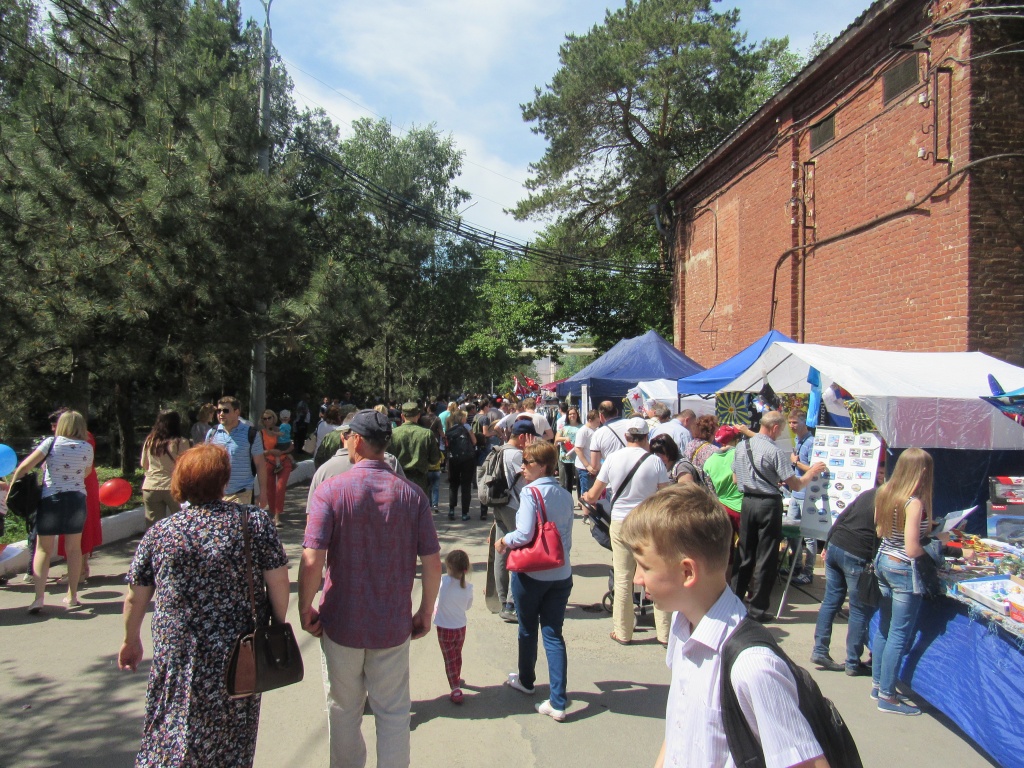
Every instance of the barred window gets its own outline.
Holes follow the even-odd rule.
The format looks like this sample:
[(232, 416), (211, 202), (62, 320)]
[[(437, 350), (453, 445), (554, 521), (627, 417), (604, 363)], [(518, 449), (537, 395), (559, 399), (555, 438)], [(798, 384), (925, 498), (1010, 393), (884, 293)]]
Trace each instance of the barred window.
[(824, 146), (833, 140), (835, 135), (835, 115), (833, 114), (810, 128), (810, 149), (812, 153)]
[(920, 82), (920, 76), (917, 55), (912, 55), (890, 69), (883, 76), (883, 100), (886, 105)]

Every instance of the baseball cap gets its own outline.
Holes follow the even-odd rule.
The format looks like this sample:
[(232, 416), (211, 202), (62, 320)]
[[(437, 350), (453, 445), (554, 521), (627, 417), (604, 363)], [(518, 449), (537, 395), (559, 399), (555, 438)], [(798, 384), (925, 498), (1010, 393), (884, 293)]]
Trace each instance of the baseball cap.
[(740, 430), (736, 427), (732, 425), (721, 425), (714, 435), (714, 440), (716, 443), (723, 444), (737, 437), (741, 434)]
[(357, 412), (347, 424), (348, 430), (367, 438), (390, 439), (392, 432), (391, 424), (385, 415), (371, 409), (365, 409)]
[(642, 437), (649, 435), (649, 426), (643, 418), (637, 417), (627, 420), (627, 426), (625, 433), (630, 435)]
[(512, 429), (512, 434), (516, 436), (523, 435), (529, 435), (536, 436), (537, 433), (531, 418), (521, 418), (514, 422)]

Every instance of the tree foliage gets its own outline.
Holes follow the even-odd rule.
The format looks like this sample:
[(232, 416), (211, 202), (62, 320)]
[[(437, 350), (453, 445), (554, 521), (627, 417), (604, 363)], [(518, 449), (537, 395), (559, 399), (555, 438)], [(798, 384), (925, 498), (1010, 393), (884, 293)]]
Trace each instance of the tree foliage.
[(505, 356), (457, 355), (456, 350), (483, 316), (479, 299), (481, 250), (456, 238), (441, 237), (401, 205), (368, 199), (333, 165), (339, 163), (392, 191), (395, 200), (451, 217), (469, 195), (455, 186), (462, 159), (452, 140), (430, 126), (399, 135), (385, 122), (357, 121), (346, 140), (323, 112), (297, 112), (289, 78), (274, 54), (271, 81), (271, 176), (259, 173), (258, 95), (262, 68), (262, 32), (254, 22), (241, 23), (237, 3), (220, 0), (55, 0), (51, 6), (29, 0), (0, 0), (0, 284), (8, 304), (0, 345), (9, 372), (0, 383), (0, 430), (7, 432), (56, 403), (70, 404), (117, 425), (124, 468), (134, 463), (134, 419), (148, 423), (159, 404), (188, 404), (223, 393), (246, 392), (253, 342), (266, 339), (272, 396), (348, 390), (408, 397), (459, 387), (488, 376)]
[(523, 116), (548, 143), (543, 157), (531, 166), (530, 194), (513, 209), (516, 217), (555, 219), (546, 236), (558, 251), (584, 256), (591, 263), (566, 279), (558, 273), (544, 291), (548, 323), (564, 323), (591, 331), (601, 349), (652, 327), (670, 336), (671, 251), (657, 235), (651, 206), (660, 202), (673, 185), (797, 69), (798, 61), (788, 54), (785, 39), (749, 44), (738, 27), (738, 10), (714, 11), (711, 0), (627, 0), (624, 7), (606, 13), (604, 22), (582, 35), (569, 35), (560, 50), (560, 67), (547, 87), (536, 89), (533, 101), (522, 106)]

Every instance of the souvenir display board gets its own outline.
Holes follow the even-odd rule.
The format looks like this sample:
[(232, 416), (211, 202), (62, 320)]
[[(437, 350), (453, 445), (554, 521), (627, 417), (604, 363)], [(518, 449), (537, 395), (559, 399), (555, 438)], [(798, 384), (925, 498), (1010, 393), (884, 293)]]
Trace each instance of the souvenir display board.
[(878, 433), (855, 434), (852, 430), (820, 426), (815, 433), (810, 463), (824, 462), (828, 469), (807, 485), (801, 517), (801, 532), (808, 538), (826, 539), (835, 518), (862, 492), (874, 487), (882, 444)]

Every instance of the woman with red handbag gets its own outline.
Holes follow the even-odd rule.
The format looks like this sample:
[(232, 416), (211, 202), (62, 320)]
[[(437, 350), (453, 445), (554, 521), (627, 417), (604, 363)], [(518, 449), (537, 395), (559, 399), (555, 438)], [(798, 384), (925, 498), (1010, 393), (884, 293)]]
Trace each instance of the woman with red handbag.
[(524, 448), (522, 464), (523, 479), (527, 482), (521, 493), (515, 529), (496, 541), (495, 548), (498, 554), (510, 549), (508, 568), (512, 571), (511, 586), (518, 612), (518, 672), (509, 674), (506, 684), (527, 695), (533, 695), (538, 645), (538, 632), (543, 639), (549, 670), (549, 699), (536, 706), (537, 711), (560, 722), (565, 719), (567, 666), (567, 656), (562, 630), (566, 608), (573, 584), (569, 555), (572, 543), (573, 497), (559, 485), (557, 479), (558, 452), (550, 442), (538, 441)]

